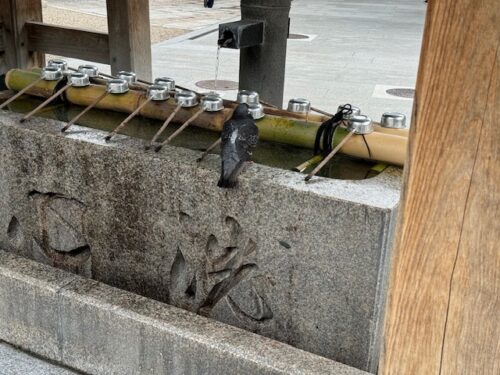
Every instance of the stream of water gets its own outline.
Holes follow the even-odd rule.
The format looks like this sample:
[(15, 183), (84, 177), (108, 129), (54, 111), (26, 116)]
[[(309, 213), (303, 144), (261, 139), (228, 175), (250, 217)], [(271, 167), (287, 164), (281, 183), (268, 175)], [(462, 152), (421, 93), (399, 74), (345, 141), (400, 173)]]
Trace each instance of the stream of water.
[(222, 46), (218, 45), (217, 50), (216, 60), (215, 69), (214, 89), (214, 92), (217, 92), (217, 87), (219, 71), (220, 59), (220, 54)]

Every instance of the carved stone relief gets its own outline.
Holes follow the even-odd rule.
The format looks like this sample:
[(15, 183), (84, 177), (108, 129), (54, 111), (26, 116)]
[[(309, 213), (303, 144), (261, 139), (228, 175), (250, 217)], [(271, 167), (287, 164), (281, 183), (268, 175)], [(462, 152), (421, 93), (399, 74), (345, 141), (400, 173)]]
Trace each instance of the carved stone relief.
[(18, 218), (13, 215), (8, 226), (7, 233), (10, 242), (11, 248), (21, 250), (20, 247), (25, 246), (31, 247), (31, 256), (36, 260), (87, 277), (91, 277), (91, 257), (90, 248), (85, 238), (83, 225), (84, 223), (85, 205), (77, 200), (66, 196), (54, 193), (44, 193), (33, 191), (27, 195), (30, 211), (33, 216), (30, 220), (35, 224), (28, 234)]
[[(210, 223), (199, 223), (186, 213), (181, 212), (179, 219), (185, 235), (179, 243), (176, 255), (171, 267), (171, 276), (169, 292), (169, 303), (205, 316), (209, 316), (214, 308), (225, 298), (234, 315), (244, 324), (253, 326), (271, 320), (274, 316), (262, 290), (262, 276), (258, 274), (258, 265), (249, 260), (251, 256), (257, 249), (257, 243), (245, 234), (237, 220), (228, 216), (224, 221), (227, 236), (225, 240), (206, 230)], [(244, 294), (238, 293), (238, 297), (231, 296), (237, 288)], [(247, 295), (249, 299), (241, 303), (241, 295)], [(188, 254), (195, 254), (190, 258)]]

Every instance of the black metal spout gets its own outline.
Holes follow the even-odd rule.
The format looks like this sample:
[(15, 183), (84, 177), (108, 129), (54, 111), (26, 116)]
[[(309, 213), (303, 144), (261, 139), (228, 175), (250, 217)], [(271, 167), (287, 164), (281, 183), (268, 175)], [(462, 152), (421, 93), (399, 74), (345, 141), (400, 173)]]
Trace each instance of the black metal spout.
[(219, 34), (218, 45), (223, 48), (240, 49), (259, 46), (263, 44), (264, 26), (264, 21), (244, 20), (232, 22), (219, 25)]

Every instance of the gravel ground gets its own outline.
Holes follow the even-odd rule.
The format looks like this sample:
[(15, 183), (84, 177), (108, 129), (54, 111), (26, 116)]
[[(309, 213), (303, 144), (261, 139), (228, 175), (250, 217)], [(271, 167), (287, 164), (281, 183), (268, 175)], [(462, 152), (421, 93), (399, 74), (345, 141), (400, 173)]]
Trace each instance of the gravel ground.
[[(239, 16), (239, 0), (216, 0), (213, 9), (203, 8), (203, 0), (149, 0), (152, 31), (152, 43), (163, 41), (188, 32), (221, 22), (225, 20)], [(44, 21), (60, 25), (87, 28), (93, 30), (106, 31), (106, 4), (104, 0), (43, 0)]]
[[(93, 31), (106, 32), (108, 31), (107, 22), (107, 17), (99, 15), (93, 15), (72, 10), (63, 9), (54, 7), (44, 4), (43, 11), (43, 16), (44, 22), (63, 26), (89, 29)], [(190, 30), (175, 28), (169, 28), (153, 25), (151, 27), (151, 40), (152, 44), (158, 43), (189, 32)]]

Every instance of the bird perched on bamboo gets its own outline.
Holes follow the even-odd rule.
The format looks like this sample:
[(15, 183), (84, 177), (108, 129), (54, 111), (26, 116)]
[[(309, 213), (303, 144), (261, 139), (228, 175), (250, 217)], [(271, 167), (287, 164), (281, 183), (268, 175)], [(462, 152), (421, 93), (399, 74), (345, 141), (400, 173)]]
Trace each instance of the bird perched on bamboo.
[(223, 188), (233, 188), (237, 186), (238, 182), (238, 177), (246, 163), (251, 161), (252, 151), (257, 145), (259, 136), (259, 132), (254, 119), (249, 112), (249, 108), (247, 104), (243, 103), (238, 105), (234, 111), (232, 117), (224, 124), (221, 136), (221, 175), (217, 186)]

